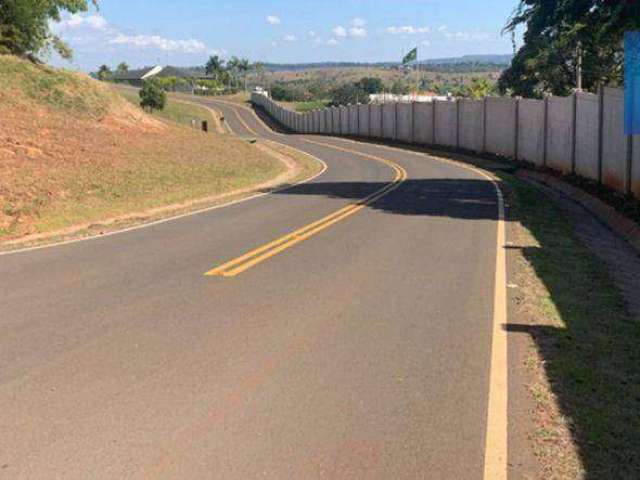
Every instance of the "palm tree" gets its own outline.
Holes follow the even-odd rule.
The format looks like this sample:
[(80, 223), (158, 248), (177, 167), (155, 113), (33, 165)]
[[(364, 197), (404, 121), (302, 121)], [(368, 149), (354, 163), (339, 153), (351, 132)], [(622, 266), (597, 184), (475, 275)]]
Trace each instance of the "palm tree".
[(205, 66), (205, 71), (206, 75), (213, 75), (216, 80), (217, 80), (221, 72), (224, 68), (224, 63), (226, 62), (217, 55), (210, 57)]

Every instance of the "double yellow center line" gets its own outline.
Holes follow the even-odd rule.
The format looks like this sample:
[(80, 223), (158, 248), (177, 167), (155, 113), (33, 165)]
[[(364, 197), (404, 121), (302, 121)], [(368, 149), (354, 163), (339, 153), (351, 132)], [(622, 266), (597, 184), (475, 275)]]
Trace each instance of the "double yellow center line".
[(287, 249), (305, 240), (336, 223), (341, 221), (360, 211), (368, 205), (378, 200), (399, 187), (407, 179), (407, 173), (400, 165), (380, 157), (332, 145), (308, 140), (304, 140), (309, 143), (356, 155), (381, 162), (391, 167), (396, 172), (393, 180), (382, 188), (368, 196), (333, 213), (242, 255), (234, 259), (220, 265), (205, 273), (208, 276), (216, 276), (233, 277)]

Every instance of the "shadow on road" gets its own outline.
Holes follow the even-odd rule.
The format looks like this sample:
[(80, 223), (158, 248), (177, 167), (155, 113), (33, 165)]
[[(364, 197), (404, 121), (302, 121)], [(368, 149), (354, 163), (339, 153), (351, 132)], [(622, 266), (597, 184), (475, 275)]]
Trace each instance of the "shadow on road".
[[(544, 453), (543, 467), (556, 478), (582, 478), (591, 480), (640, 478), (640, 322), (627, 312), (620, 292), (609, 277), (605, 266), (577, 239), (569, 222), (557, 206), (540, 191), (509, 174), (508, 169), (500, 174), (510, 203), (509, 222), (519, 222), (535, 239), (537, 246), (509, 246), (505, 248), (520, 250), (522, 260), (530, 265), (548, 293), (546, 298), (534, 298), (534, 313), (518, 318), (510, 317), (509, 332), (530, 334), (543, 361), (543, 368), (578, 452), (580, 465), (566, 465), (571, 461), (553, 456), (562, 453), (562, 448)], [(368, 207), (395, 214), (435, 216), (468, 219), (496, 219), (497, 207), (493, 186), (487, 180), (419, 179), (408, 181), (389, 195), (373, 203)], [(334, 198), (359, 199), (383, 187), (385, 183), (349, 182), (319, 182), (294, 186), (278, 193), (284, 195), (323, 195)], [(536, 448), (546, 449), (545, 442), (563, 443), (552, 432), (534, 431)], [(437, 155), (465, 162), (467, 156), (438, 149)], [(291, 133), (274, 122), (258, 108), (257, 113), (276, 131)], [(401, 149), (431, 152), (421, 146), (396, 144)]]
[[(414, 179), (403, 182), (399, 188), (367, 206), (388, 213), (407, 215), (417, 215), (472, 219), (497, 219), (498, 208), (494, 185), (490, 181), (462, 179)], [(345, 199), (357, 201), (385, 187), (388, 182), (317, 182), (291, 186), (278, 192), (279, 195), (311, 195)]]

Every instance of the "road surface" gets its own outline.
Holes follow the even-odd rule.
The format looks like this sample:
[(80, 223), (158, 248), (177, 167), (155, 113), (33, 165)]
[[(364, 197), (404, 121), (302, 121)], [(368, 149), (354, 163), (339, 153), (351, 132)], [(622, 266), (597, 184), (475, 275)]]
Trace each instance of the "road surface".
[(327, 170), (313, 181), (242, 203), (116, 235), (0, 257), (0, 478), (22, 479), (87, 478), (264, 479), (482, 479), (484, 474), (492, 363), (498, 202), (494, 185), (476, 172), (415, 154), (329, 137), (275, 134), (245, 108), (204, 100), (219, 109), (235, 134), (264, 137), (305, 151), (326, 162)]

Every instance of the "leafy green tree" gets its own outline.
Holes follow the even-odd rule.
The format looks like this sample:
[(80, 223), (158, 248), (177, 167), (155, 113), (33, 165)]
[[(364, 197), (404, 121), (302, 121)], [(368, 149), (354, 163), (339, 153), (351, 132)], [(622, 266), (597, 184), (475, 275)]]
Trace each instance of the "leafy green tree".
[(123, 62), (122, 62), (117, 66), (116, 71), (117, 74), (124, 74), (128, 72), (129, 71), (129, 67), (127, 63)]
[(402, 79), (398, 78), (394, 82), (391, 87), (391, 93), (396, 94), (404, 95), (409, 93), (411, 89), (407, 82)]
[(564, 95), (570, 92), (576, 85), (578, 62), (582, 60), (583, 88), (594, 91), (602, 84), (622, 84), (623, 66), (622, 38), (625, 30), (640, 29), (640, 2), (633, 0), (522, 0), (505, 27), (506, 32), (513, 34), (518, 27), (526, 27), (523, 46), (517, 52), (510, 67), (503, 72), (498, 84), (500, 91), (518, 95), (539, 97), (546, 93)]
[(140, 99), (140, 106), (144, 109), (153, 112), (153, 110), (160, 110), (164, 109), (166, 102), (166, 93), (160, 81), (156, 79), (152, 79), (144, 81), (142, 88), (139, 93)]
[(331, 93), (331, 104), (335, 106), (362, 103), (369, 103), (369, 94), (357, 83), (347, 83), (333, 89)]
[(205, 71), (206, 75), (210, 75), (217, 79), (224, 68), (225, 61), (217, 55), (213, 55), (215, 56), (210, 56), (205, 66)]
[(357, 86), (363, 90), (368, 94), (376, 94), (381, 92), (384, 90), (384, 86), (383, 82), (380, 78), (376, 77), (363, 77), (358, 83), (357, 81)]
[(471, 83), (466, 89), (468, 96), (475, 99), (481, 99), (492, 94), (495, 90), (494, 85), (490, 82), (488, 78), (484, 77), (476, 77), (472, 79)]
[(107, 65), (103, 64), (99, 68), (97, 75), (98, 79), (102, 81), (107, 81), (111, 79), (112, 77), (112, 73), (110, 69)]
[[(51, 22), (60, 21), (62, 12), (66, 11), (73, 14), (88, 11), (88, 0), (0, 0), (0, 53), (19, 55), (35, 61), (41, 53), (47, 53), (53, 50), (59, 53), (64, 59), (72, 59), (72, 50), (57, 36), (52, 33), (50, 28)], [(91, 0), (93, 4), (97, 7), (97, 0)]]

